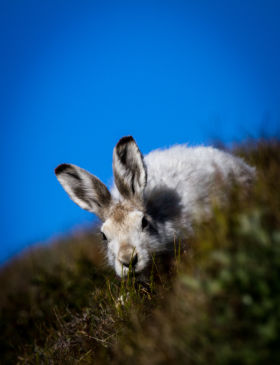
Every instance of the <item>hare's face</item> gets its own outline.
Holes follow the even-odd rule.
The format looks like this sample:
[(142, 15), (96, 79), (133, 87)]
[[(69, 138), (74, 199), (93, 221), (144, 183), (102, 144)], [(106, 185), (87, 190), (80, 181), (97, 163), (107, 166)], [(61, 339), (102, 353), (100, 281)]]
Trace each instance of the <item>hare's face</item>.
[(59, 165), (55, 171), (58, 179), (72, 200), (82, 208), (94, 213), (104, 222), (101, 229), (108, 245), (108, 255), (109, 263), (114, 267), (116, 272), (119, 276), (126, 275), (130, 266), (136, 273), (140, 273), (147, 266), (150, 241), (148, 229), (149, 223), (143, 212), (144, 212), (143, 196), (147, 178), (144, 162), (141, 153), (132, 137), (124, 137), (119, 141), (114, 150), (113, 157), (113, 169), (116, 187), (120, 194), (120, 202), (115, 202), (107, 188), (99, 179), (88, 172), (74, 165), (66, 164)]
[(100, 231), (103, 233), (103, 237), (107, 245), (107, 254), (110, 266), (114, 267), (115, 271), (118, 276), (126, 276), (129, 270), (133, 270), (136, 274), (142, 272), (146, 267), (149, 260), (149, 237), (147, 229), (147, 221), (142, 211), (135, 209), (127, 208), (125, 204), (118, 203), (112, 210), (112, 213), (102, 226)]

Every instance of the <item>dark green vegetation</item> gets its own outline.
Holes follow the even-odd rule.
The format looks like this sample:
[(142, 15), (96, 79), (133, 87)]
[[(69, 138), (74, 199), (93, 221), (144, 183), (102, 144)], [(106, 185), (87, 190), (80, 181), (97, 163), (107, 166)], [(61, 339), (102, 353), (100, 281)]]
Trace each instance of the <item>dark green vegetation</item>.
[(200, 225), (195, 236), (184, 250), (182, 242), (177, 242), (173, 264), (166, 276), (159, 272), (156, 264), (150, 286), (135, 285), (133, 278), (120, 282), (106, 266), (102, 255), (98, 236), (89, 232), (46, 247), (37, 248), (7, 265), (0, 274), (1, 295), (0, 312), (0, 339), (1, 363), (8, 364), (192, 364), (280, 364), (280, 261), (280, 143), (276, 141), (261, 141), (235, 149), (236, 153), (245, 157), (248, 162), (257, 167), (258, 179), (252, 194), (246, 197), (241, 191), (232, 191), (229, 207), (222, 211), (216, 207), (213, 219)]

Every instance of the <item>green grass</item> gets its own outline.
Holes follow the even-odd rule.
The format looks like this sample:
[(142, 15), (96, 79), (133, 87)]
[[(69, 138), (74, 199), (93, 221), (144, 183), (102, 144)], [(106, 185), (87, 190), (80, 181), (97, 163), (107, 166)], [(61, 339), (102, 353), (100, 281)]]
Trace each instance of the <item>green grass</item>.
[(113, 272), (107, 268), (99, 237), (94, 231), (66, 238), (49, 246), (41, 246), (11, 261), (0, 272), (1, 299), (0, 304), (0, 362), (4, 364), (212, 364), (275, 364), (280, 363), (280, 160), (280, 144), (277, 140), (261, 141), (236, 147), (235, 152), (257, 167), (258, 178), (252, 194), (246, 197), (238, 189), (232, 192), (228, 209), (213, 208), (215, 212), (212, 221), (202, 223), (197, 227), (195, 237), (187, 243), (176, 240), (172, 264), (165, 273), (156, 259), (149, 285), (137, 284), (132, 275), (126, 280), (118, 280)]

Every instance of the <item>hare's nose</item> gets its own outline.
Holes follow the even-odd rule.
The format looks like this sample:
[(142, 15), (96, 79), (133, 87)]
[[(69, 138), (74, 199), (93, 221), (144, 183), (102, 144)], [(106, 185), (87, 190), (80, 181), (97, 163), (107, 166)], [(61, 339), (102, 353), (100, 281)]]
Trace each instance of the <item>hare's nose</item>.
[(137, 265), (138, 260), (138, 256), (134, 247), (130, 246), (126, 246), (126, 247), (121, 248), (118, 254), (118, 259), (122, 265), (128, 268), (131, 264), (132, 269), (133, 268)]

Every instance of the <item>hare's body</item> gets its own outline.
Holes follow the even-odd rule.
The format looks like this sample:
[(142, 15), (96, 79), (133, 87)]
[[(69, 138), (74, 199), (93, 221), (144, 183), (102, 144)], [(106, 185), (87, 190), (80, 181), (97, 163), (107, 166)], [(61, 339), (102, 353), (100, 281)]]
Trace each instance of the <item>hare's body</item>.
[[(178, 145), (167, 149), (154, 150), (144, 157), (144, 161), (147, 171), (147, 182), (144, 193), (145, 210), (152, 218), (160, 238), (153, 249), (157, 251), (162, 251), (173, 247), (174, 237), (187, 236), (193, 234), (193, 222), (203, 217), (211, 216), (213, 203), (217, 201), (221, 202), (226, 200), (226, 193), (232, 182), (247, 188), (255, 174), (255, 169), (246, 164), (243, 160), (230, 154), (211, 147), (188, 147), (184, 145)], [(124, 200), (115, 185), (112, 190), (112, 195), (116, 201)]]
[(59, 180), (72, 199), (83, 208), (98, 214), (103, 221), (102, 232), (108, 237), (108, 254), (109, 262), (115, 269), (118, 275), (126, 274), (130, 262), (137, 273), (142, 273), (150, 261), (151, 254), (167, 250), (173, 245), (174, 237), (186, 238), (191, 235), (194, 221), (210, 215), (214, 202), (226, 202), (226, 191), (233, 183), (246, 187), (254, 178), (255, 170), (242, 160), (227, 153), (210, 147), (199, 147), (191, 148), (183, 145), (175, 146), (165, 150), (154, 150), (143, 158), (135, 142), (132, 137), (124, 137), (117, 145), (114, 151), (114, 160), (113, 164), (115, 184), (110, 194), (106, 187), (95, 177), (74, 165), (60, 165), (56, 171)]

